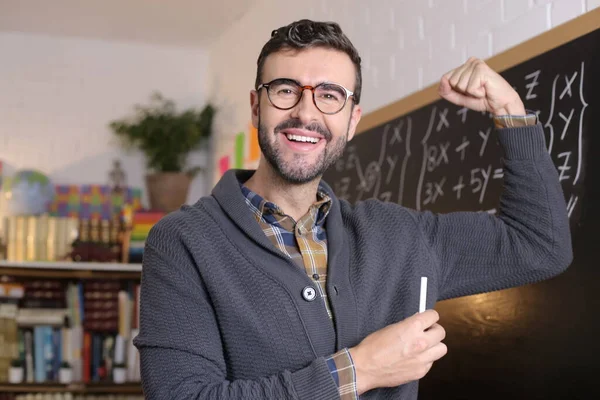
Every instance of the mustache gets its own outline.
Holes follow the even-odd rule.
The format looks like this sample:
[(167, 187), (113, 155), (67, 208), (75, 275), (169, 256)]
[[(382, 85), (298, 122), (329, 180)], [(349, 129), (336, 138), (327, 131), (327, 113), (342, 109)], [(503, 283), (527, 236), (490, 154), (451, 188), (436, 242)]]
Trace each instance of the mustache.
[(304, 129), (310, 131), (315, 132), (321, 135), (328, 141), (330, 141), (332, 136), (329, 130), (324, 127), (317, 122), (313, 122), (305, 126), (300, 120), (296, 119), (289, 119), (282, 122), (275, 127), (274, 132), (276, 134), (283, 130), (288, 129)]

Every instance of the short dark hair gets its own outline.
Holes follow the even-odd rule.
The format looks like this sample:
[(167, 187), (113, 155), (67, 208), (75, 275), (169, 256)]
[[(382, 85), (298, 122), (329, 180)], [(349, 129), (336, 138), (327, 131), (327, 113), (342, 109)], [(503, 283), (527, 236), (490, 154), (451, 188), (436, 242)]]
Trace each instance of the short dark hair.
[(283, 49), (303, 49), (313, 47), (320, 47), (333, 49), (341, 51), (348, 55), (356, 68), (356, 73), (354, 93), (354, 103), (358, 104), (360, 100), (362, 80), (361, 69), (361, 59), (356, 49), (349, 39), (342, 31), (338, 23), (330, 22), (317, 22), (306, 19), (302, 19), (272, 31), (270, 40), (263, 47), (257, 61), (257, 69), (255, 89), (261, 84), (262, 74), (265, 61), (268, 55), (279, 51)]

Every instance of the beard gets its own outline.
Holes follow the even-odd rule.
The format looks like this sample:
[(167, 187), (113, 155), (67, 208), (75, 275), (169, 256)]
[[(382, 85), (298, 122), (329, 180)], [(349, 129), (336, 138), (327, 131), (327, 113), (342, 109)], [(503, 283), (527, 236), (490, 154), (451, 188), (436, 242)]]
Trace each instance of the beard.
[[(321, 177), (327, 169), (337, 161), (343, 154), (347, 141), (349, 125), (346, 134), (334, 139), (332, 135), (326, 128), (315, 122), (305, 126), (297, 119), (289, 119), (278, 124), (273, 131), (273, 133), (269, 133), (268, 129), (261, 123), (259, 110), (259, 118), (258, 139), (261, 150), (266, 160), (272, 167), (275, 172), (284, 180), (289, 183), (296, 184), (304, 184)], [(327, 140), (325, 148), (319, 155), (317, 159), (311, 163), (301, 154), (294, 154), (294, 159), (288, 161), (284, 160), (279, 142), (275, 141), (275, 136), (285, 129), (291, 128), (304, 129), (319, 133), (324, 137), (320, 140)]]

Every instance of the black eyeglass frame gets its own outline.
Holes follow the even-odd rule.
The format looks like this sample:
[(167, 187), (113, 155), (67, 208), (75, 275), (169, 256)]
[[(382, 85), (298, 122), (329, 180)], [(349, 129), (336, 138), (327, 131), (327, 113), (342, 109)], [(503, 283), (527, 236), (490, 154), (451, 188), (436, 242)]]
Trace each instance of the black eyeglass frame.
[[(354, 98), (354, 92), (339, 84), (338, 83), (326, 82), (321, 83), (315, 86), (307, 85), (302, 85), (296, 80), (285, 78), (277, 78), (269, 82), (258, 85), (257, 90), (258, 93), (263, 88), (267, 89), (267, 96), (271, 104), (276, 108), (282, 110), (289, 110), (297, 106), (300, 102), (303, 96), (304, 90), (311, 90), (312, 94), (313, 103), (320, 112), (327, 115), (333, 115), (338, 113), (343, 110), (350, 97)], [(320, 109), (316, 102), (315, 93), (316, 89), (324, 85), (335, 85), (341, 87), (344, 91), (346, 95), (344, 102), (340, 109), (334, 112), (325, 112)], [(270, 97), (269, 86), (277, 81), (282, 81), (294, 83), (297, 85), (300, 90), (301, 94), (298, 98), (295, 104), (289, 107), (280, 107), (274, 104)]]

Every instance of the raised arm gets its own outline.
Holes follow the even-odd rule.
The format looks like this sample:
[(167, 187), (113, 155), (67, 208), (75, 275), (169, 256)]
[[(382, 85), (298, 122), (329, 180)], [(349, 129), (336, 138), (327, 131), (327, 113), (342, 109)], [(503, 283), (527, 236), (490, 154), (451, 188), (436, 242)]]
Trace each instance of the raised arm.
[(572, 258), (571, 239), (565, 201), (556, 170), (546, 150), (542, 128), (537, 125), (531, 127), (509, 128), (498, 131), (500, 141), (505, 149), (504, 187), (500, 200), (499, 212), (497, 216), (482, 212), (459, 212), (437, 215), (429, 212), (415, 213), (415, 217), (439, 264), (443, 279), (440, 295), (441, 299), (501, 289), (535, 282), (557, 275), (569, 266)]
[[(568, 267), (572, 258), (571, 240), (566, 205), (556, 169), (546, 148), (544, 135), (541, 125), (500, 128), (497, 132), (504, 154), (504, 187), (497, 216), (480, 213), (460, 212), (438, 215), (427, 212), (414, 215), (439, 264), (443, 276), (441, 299), (505, 288), (534, 282), (554, 276)], [(442, 77), (439, 90), (442, 97), (453, 103), (478, 111), (487, 111), (498, 117), (517, 116), (524, 122), (525, 109), (519, 95), (505, 80), (482, 61), (473, 58)], [(511, 118), (500, 118), (501, 124), (510, 125)]]

